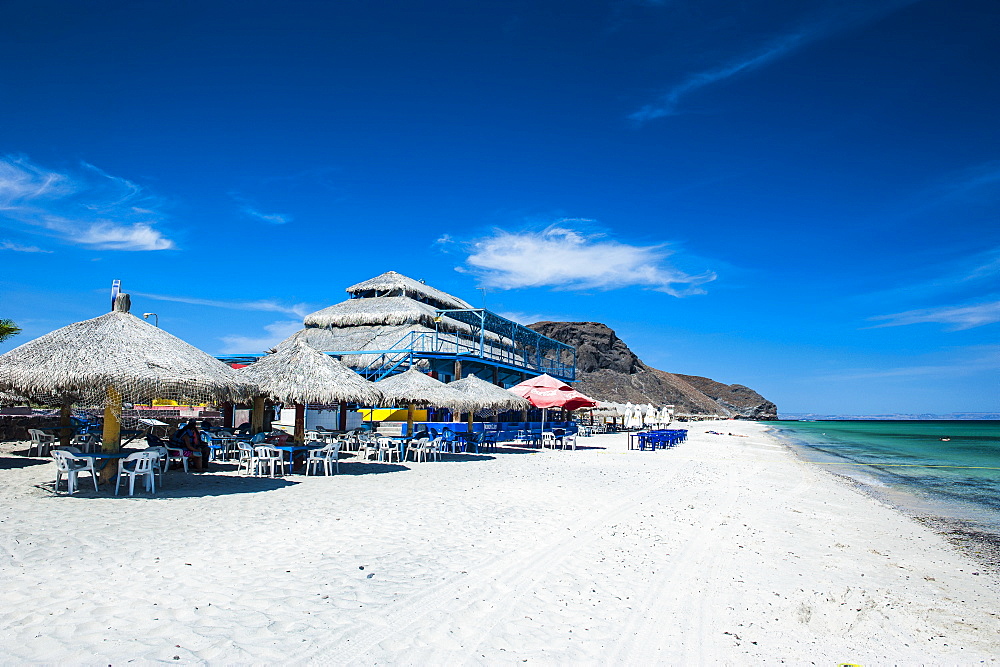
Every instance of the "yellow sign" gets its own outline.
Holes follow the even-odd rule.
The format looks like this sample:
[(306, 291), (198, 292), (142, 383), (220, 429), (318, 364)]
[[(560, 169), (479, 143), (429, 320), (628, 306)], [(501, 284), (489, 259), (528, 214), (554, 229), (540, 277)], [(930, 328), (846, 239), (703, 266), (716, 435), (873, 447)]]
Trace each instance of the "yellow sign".
[[(361, 409), (362, 421), (407, 421), (407, 409)], [(419, 410), (414, 410), (413, 417), (414, 421), (427, 421), (428, 417), (427, 410)]]

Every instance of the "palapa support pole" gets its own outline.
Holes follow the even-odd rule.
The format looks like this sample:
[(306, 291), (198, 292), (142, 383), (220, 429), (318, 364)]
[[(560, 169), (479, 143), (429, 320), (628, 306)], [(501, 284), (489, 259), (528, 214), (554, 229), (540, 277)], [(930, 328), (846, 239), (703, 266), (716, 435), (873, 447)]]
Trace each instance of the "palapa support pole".
[(304, 444), (305, 438), (305, 405), (296, 402), (294, 405), (295, 414), (294, 425), (294, 432), (293, 439), (298, 444)]
[(265, 400), (264, 396), (257, 396), (253, 398), (251, 421), (251, 434), (255, 435), (262, 432), (264, 429), (264, 422)]
[(408, 403), (407, 408), (407, 430), (406, 437), (412, 437), (413, 435), (415, 403)]
[(347, 403), (343, 401), (339, 402), (338, 423), (338, 430), (342, 431), (342, 432), (347, 430)]
[(462, 362), (459, 358), (454, 361), (454, 375), (456, 381), (462, 379)]
[[(120, 392), (112, 386), (108, 386), (106, 403), (104, 413), (104, 419), (102, 441), (102, 451), (106, 453), (119, 453), (121, 446), (120, 418), (122, 403), (122, 397)], [(109, 483), (117, 474), (117, 462), (110, 458), (101, 470), (99, 476), (100, 483)]]
[(223, 420), (223, 427), (232, 428), (236, 425), (234, 424), (235, 416), (235, 412), (233, 403), (228, 401), (222, 404)]
[(474, 423), (474, 411), (469, 411), (467, 419), (467, 430), (471, 437), (473, 433)]
[(72, 404), (66, 401), (61, 404), (60, 411), (60, 426), (59, 437), (61, 446), (69, 446), (73, 435), (71, 419), (72, 411)]

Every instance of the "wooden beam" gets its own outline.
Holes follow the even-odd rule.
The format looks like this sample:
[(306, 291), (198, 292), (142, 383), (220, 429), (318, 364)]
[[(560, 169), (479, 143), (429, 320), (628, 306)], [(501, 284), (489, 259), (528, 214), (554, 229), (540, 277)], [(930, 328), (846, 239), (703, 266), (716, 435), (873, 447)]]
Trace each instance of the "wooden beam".
[(251, 434), (256, 434), (262, 432), (264, 429), (264, 422), (265, 400), (264, 396), (257, 396), (253, 398), (251, 421)]
[(61, 446), (67, 446), (70, 444), (73, 434), (71, 418), (72, 412), (72, 403), (67, 400), (62, 403), (60, 410), (60, 424), (61, 428), (59, 437)]
[[(102, 439), (102, 451), (106, 453), (119, 453), (121, 446), (121, 440), (120, 417), (122, 405), (122, 396), (114, 387), (108, 386), (106, 392), (106, 403), (104, 413), (104, 419)], [(117, 474), (117, 460), (109, 459), (99, 475), (99, 483), (109, 483)]]
[(294, 425), (294, 431), (293, 440), (298, 444), (304, 444), (305, 440), (305, 405), (296, 402), (294, 405), (295, 412)]

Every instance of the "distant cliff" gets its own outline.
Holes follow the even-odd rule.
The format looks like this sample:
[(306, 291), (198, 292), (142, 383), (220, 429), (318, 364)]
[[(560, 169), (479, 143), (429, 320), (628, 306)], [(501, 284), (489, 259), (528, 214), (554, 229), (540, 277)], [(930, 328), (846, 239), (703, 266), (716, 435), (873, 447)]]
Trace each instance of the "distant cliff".
[(677, 414), (714, 415), (764, 420), (777, 419), (776, 405), (744, 385), (726, 385), (704, 377), (673, 374), (649, 367), (636, 356), (612, 329), (601, 323), (587, 322), (539, 322), (528, 326), (541, 334), (577, 347), (577, 390), (599, 400), (616, 402), (649, 403), (656, 405), (675, 405)]

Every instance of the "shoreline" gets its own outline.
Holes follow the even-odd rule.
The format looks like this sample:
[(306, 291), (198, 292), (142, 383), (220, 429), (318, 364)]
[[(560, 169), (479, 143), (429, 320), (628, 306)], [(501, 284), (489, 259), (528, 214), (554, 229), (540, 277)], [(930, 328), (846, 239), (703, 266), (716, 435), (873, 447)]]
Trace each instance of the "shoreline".
[[(994, 531), (972, 519), (964, 518), (946, 510), (962, 506), (939, 499), (922, 496), (902, 485), (881, 488), (845, 473), (839, 472), (832, 466), (817, 464), (807, 453), (810, 449), (809, 445), (796, 442), (792, 437), (781, 434), (779, 428), (767, 426), (769, 436), (786, 446), (792, 454), (805, 463), (815, 465), (847, 485), (931, 529), (980, 564), (994, 576), (1000, 577), (1000, 532)], [(864, 468), (866, 464), (856, 463), (857, 468)]]
[[(625, 434), (583, 437), (576, 452), (503, 447), (495, 454), (452, 456), (443, 461), (400, 465), (342, 461), (340, 476), (267, 480), (241, 477), (221, 469), (200, 476), (171, 471), (157, 496), (52, 495), (52, 463), (9, 455), (20, 446), (0, 442), (0, 572), (6, 588), (0, 603), (0, 662), (117, 663), (129, 660), (216, 663), (456, 664), (460, 663), (707, 664), (758, 662), (957, 663), (1000, 661), (1000, 581), (929, 528), (807, 463), (756, 422), (689, 423), (690, 439), (669, 451), (627, 451)], [(707, 429), (747, 436), (709, 435)]]

